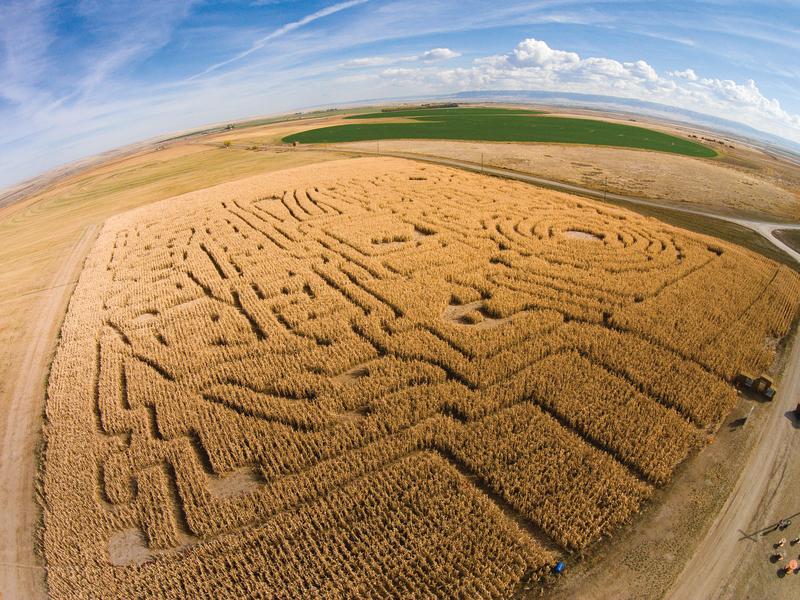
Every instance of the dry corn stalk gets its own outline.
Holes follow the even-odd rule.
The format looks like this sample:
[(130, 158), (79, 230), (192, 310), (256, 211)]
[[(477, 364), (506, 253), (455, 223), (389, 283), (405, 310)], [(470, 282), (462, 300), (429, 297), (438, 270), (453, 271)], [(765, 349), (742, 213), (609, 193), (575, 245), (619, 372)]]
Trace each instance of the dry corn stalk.
[(359, 159), (260, 176), (179, 197), (109, 219), (89, 257), (70, 304), (49, 384), (44, 474), (45, 510), (44, 548), (52, 597), (374, 597), (425, 596), (508, 597), (522, 579), (543, 573), (563, 550), (582, 550), (626, 521), (731, 409), (735, 396), (728, 381), (740, 370), (763, 371), (774, 358), (774, 340), (785, 336), (799, 305), (800, 279), (794, 272), (744, 250), (591, 201), (510, 182), (397, 160)]

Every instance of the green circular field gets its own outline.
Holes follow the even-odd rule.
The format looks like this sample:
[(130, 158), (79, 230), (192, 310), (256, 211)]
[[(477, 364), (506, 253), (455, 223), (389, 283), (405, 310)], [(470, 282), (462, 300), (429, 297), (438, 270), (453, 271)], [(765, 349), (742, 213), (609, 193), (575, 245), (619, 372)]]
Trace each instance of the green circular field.
[(708, 158), (718, 156), (712, 148), (688, 140), (645, 128), (596, 120), (549, 116), (537, 111), (490, 108), (442, 108), (372, 113), (346, 117), (351, 120), (408, 118), (408, 122), (370, 123), (357, 123), (312, 129), (285, 136), (282, 141), (289, 143), (335, 143), (387, 139), (433, 139), (476, 140), (506, 142), (532, 142), (584, 144), (632, 148), (674, 153), (688, 156)]

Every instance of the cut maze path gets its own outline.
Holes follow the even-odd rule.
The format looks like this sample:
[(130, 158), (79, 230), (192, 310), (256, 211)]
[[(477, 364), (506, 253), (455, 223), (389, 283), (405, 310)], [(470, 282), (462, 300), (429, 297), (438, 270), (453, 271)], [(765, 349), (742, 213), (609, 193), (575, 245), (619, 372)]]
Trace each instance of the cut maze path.
[[(480, 198), (480, 193), (463, 184), (460, 175), (443, 176), (433, 169), (422, 175), (416, 166), (397, 179), (364, 178), (362, 171), (324, 184), (315, 175), (302, 185), (279, 185), (255, 202), (253, 193), (275, 183), (266, 177), (243, 194), (229, 186), (222, 211), (212, 197), (214, 216), (201, 230), (199, 216), (194, 227), (173, 230), (126, 225), (125, 234), (116, 236), (121, 246), (112, 253), (110, 265), (133, 292), (125, 301), (120, 293), (111, 294), (114, 316), (102, 318), (99, 326), (110, 340), (104, 354), (113, 363), (123, 357), (143, 363), (155, 372), (156, 387), (175, 390), (186, 382), (181, 356), (202, 355), (206, 364), (222, 370), (283, 343), (295, 349), (285, 355), (307, 360), (315, 376), (332, 373), (332, 386), (315, 387), (318, 383), (307, 379), (302, 387), (315, 390), (313, 395), (275, 393), (279, 396), (267, 411), (238, 412), (225, 406), (203, 406), (198, 410), (211, 411), (224, 423), (238, 423), (239, 431), (264, 429), (249, 442), (253, 450), (259, 450), (258, 440), (283, 437), (280, 420), (272, 418), (280, 401), (300, 407), (306, 398), (329, 403), (340, 410), (334, 426), (350, 432), (364, 430), (377, 420), (374, 408), (343, 402), (350, 390), (375, 377), (371, 355), (400, 356), (414, 335), (422, 336), (431, 347), (424, 354), (448, 355), (441, 363), (450, 370), (441, 385), (465, 383), (472, 392), (480, 389), (484, 383), (472, 372), (476, 358), (485, 366), (508, 364), (507, 373), (517, 375), (524, 372), (524, 365), (514, 363), (513, 352), (503, 353), (502, 346), (518, 350), (521, 341), (512, 334), (518, 329), (530, 330), (532, 336), (547, 337), (570, 319), (573, 324), (609, 321), (593, 292), (574, 293), (576, 303), (545, 328), (536, 320), (552, 312), (555, 299), (543, 300), (542, 290), (572, 295), (572, 283), (542, 284), (547, 279), (513, 281), (499, 271), (532, 268), (522, 262), (530, 244), (542, 244), (547, 260), (562, 261), (558, 244), (572, 244), (614, 257), (614, 252), (624, 252), (627, 260), (642, 260), (647, 252), (655, 252), (660, 268), (652, 270), (657, 277), (660, 269), (673, 269), (676, 277), (640, 296), (636, 303), (650, 302), (672, 293), (681, 281), (697, 270), (715, 268), (722, 260), (702, 243), (686, 252), (677, 251), (669, 239), (656, 239), (648, 230), (632, 227), (616, 236), (600, 235), (606, 224), (601, 217), (585, 235), (576, 237), (573, 217), (538, 230), (535, 223), (522, 223), (526, 211), (519, 206), (507, 209), (515, 223), (493, 218), (482, 224), (462, 213), (465, 199)], [(500, 318), (486, 318), (476, 327), (462, 322), (459, 308), (456, 324), (441, 316), (450, 296), (445, 287), (436, 290), (429, 319), (412, 326), (409, 316), (425, 313), (413, 300), (426, 292), (424, 287), (413, 288), (415, 279), (434, 281), (463, 258), (476, 272), (487, 268), (492, 276), (478, 278), (493, 285), (491, 314)], [(224, 543), (195, 516), (184, 524), (178, 510), (183, 503), (189, 511), (201, 506), (187, 489), (180, 467), (166, 470), (167, 484), (159, 491), (157, 484), (163, 475), (141, 473), (143, 489), (166, 498), (178, 526), (179, 540), (200, 554)], [(209, 510), (215, 511), (222, 500), (233, 506), (271, 482), (282, 480), (281, 472), (242, 474), (234, 468), (231, 481), (217, 473), (232, 473), (219, 467), (219, 457), (227, 451), (216, 434), (211, 436), (190, 438), (208, 447), (210, 457), (199, 462), (209, 478)], [(465, 493), (487, 496), (481, 506), (494, 506), (511, 521), (521, 526), (538, 545), (555, 552), (564, 547), (542, 532), (543, 514), (531, 516), (531, 506), (515, 509), (508, 497), (515, 485), (514, 481), (487, 487), (488, 476), (467, 463), (447, 460), (472, 485)], [(419, 218), (404, 221), (401, 228), (389, 223), (372, 204), (371, 191), (378, 185), (392, 184), (411, 193), (436, 207), (432, 230), (418, 229)], [(184, 424), (171, 421), (169, 405), (153, 398), (141, 406), (142, 390), (131, 389), (123, 407), (129, 423), (135, 423), (137, 410), (145, 420), (127, 433), (145, 434), (153, 448), (167, 447)], [(469, 404), (445, 408), (437, 419), (455, 415), (475, 426), (502, 420), (507, 410), (518, 411), (553, 394), (545, 381), (537, 381), (537, 393), (532, 396), (526, 390), (476, 416), (468, 416)], [(116, 497), (98, 509), (131, 521), (150, 519), (139, 504), (130, 505)], [(199, 319), (193, 339), (187, 344), (181, 337), (184, 331), (170, 329), (169, 320), (180, 312)], [(120, 544), (143, 550), (134, 561), (147, 560), (149, 550), (168, 556), (171, 552), (151, 549), (153, 531), (137, 534), (135, 541), (130, 535)], [(462, 307), (482, 307), (480, 284), (468, 282), (468, 273), (459, 273), (459, 295), (479, 294), (465, 299)], [(569, 432), (574, 444), (582, 444), (593, 457), (606, 453), (601, 444), (588, 445), (580, 429), (558, 420), (551, 427)], [(335, 301), (338, 319), (360, 326), (341, 331), (321, 326), (322, 319), (332, 316), (314, 305)], [(140, 286), (134, 263), (135, 257), (158, 256)], [(609, 377), (624, 387), (636, 387), (638, 375), (609, 368)], [(35, 597), (41, 592), (16, 571), (11, 577), (24, 597)], [(642, 400), (652, 410), (662, 410), (671, 403), (650, 389)], [(448, 182), (456, 190), (457, 200), (427, 191), (428, 186)], [(633, 297), (621, 289), (603, 294), (619, 308)], [(368, 223), (363, 234), (334, 224), (352, 218)], [(479, 253), (490, 247), (500, 252), (507, 264), (488, 263)], [(335, 362), (345, 340), (357, 349), (351, 360)], [(65, 289), (74, 278), (63, 273), (52, 284), (52, 293)], [(407, 291), (386, 293), (385, 287), (389, 281), (406, 281)], [(506, 386), (534, 383), (523, 376), (498, 378)], [(543, 306), (528, 306), (513, 300), (515, 295), (538, 298)], [(453, 450), (445, 445), (433, 447), (428, 444), (424, 452), (446, 455)], [(426, 386), (416, 386), (413, 402), (427, 402)], [(109, 436), (108, 444), (131, 444), (125, 433)], [(608, 463), (624, 475), (626, 471), (615, 452)], [(48, 325), (54, 338), (57, 316), (36, 321)], [(235, 324), (233, 335), (219, 335), (218, 328), (226, 324)], [(218, 303), (216, 319), (207, 320), (206, 307)], [(153, 248), (136, 238), (156, 233)], [(249, 537), (253, 531), (246, 526), (230, 538)], [(383, 471), (380, 460), (368, 476), (374, 480)], [(31, 517), (23, 509), (11, 515), (21, 522)], [(298, 259), (310, 256), (311, 268), (299, 268)], [(190, 258), (179, 258), (181, 248), (197, 250)], [(369, 319), (382, 318), (382, 329), (370, 328)], [(11, 486), (6, 485), (8, 471), (3, 471), (3, 494), (8, 495)], [(165, 302), (145, 290), (163, 290)], [(100, 416), (114, 407), (106, 403), (97, 409)], [(36, 364), (41, 351), (32, 349), (32, 364)], [(165, 348), (163, 358), (152, 353), (159, 347)], [(15, 441), (3, 436), (4, 450)], [(163, 268), (167, 255), (176, 264)], [(37, 407), (27, 413), (34, 424)], [(271, 261), (263, 261), (262, 251), (270, 253)], [(92, 490), (97, 482), (97, 471), (92, 473)], [(115, 531), (129, 531), (115, 521)], [(135, 387), (137, 377), (131, 377), (127, 385)], [(312, 357), (313, 352), (328, 357), (323, 360)], [(103, 419), (99, 418), (98, 433), (102, 435)], [(685, 361), (698, 359), (687, 351)], [(556, 345), (544, 353), (558, 354)], [(752, 304), (762, 301), (760, 296), (752, 296)], [(45, 325), (38, 325), (37, 335), (45, 331)], [(255, 381), (251, 389), (265, 389)], [(484, 336), (486, 347), (475, 341)], [(75, 261), (70, 254), (64, 266)], [(287, 385), (274, 378), (277, 387)], [(24, 552), (18, 550), (15, 557), (21, 559)], [(120, 539), (110, 535), (104, 542)], [(266, 464), (268, 454), (258, 458)], [(41, 372), (46, 370), (46, 352)], [(339, 184), (350, 186), (345, 193)], [(17, 417), (26, 412), (18, 407)], [(332, 392), (337, 400), (324, 396)], [(158, 557), (154, 569), (161, 569)], [(90, 243), (83, 239), (78, 246)]]
[[(359, 155), (395, 156), (439, 164), (526, 182), (549, 188), (578, 194), (606, 201), (610, 200), (641, 205), (709, 218), (721, 220), (750, 229), (762, 236), (770, 243), (800, 264), (800, 253), (774, 234), (779, 230), (800, 230), (800, 224), (791, 224), (752, 220), (733, 217), (719, 213), (686, 207), (675, 206), (635, 197), (601, 191), (576, 185), (529, 175), (511, 170), (488, 166), (481, 166), (466, 161), (417, 155), (412, 153), (388, 152), (381, 153), (364, 151), (357, 151)], [(344, 152), (355, 153), (351, 150), (340, 150)]]

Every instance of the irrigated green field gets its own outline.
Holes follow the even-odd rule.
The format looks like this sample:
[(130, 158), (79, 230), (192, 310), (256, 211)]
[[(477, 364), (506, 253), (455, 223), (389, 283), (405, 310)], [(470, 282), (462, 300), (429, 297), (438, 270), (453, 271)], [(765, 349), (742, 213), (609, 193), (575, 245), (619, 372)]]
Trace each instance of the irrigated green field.
[(714, 157), (718, 154), (713, 149), (685, 139), (640, 127), (595, 120), (547, 116), (538, 111), (491, 108), (469, 108), (443, 109), (439, 108), (372, 113), (349, 116), (350, 120), (408, 118), (408, 122), (370, 123), (349, 124), (318, 128), (292, 134), (283, 138), (283, 142), (316, 143), (334, 143), (386, 139), (431, 139), (480, 140), (504, 142), (540, 142), (585, 144), (634, 148), (674, 153), (696, 157)]

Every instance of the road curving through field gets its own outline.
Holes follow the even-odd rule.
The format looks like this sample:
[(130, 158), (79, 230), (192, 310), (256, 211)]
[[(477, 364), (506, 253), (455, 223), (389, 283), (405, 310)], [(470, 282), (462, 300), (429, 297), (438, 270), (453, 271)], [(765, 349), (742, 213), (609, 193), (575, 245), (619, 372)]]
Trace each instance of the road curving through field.
[[(602, 191), (573, 184), (541, 177), (503, 168), (482, 165), (467, 161), (406, 152), (357, 150), (344, 147), (308, 144), (291, 148), (295, 151), (312, 150), (323, 150), (354, 156), (383, 156), (407, 159), (453, 167), (461, 169), (520, 181), (559, 191), (577, 194), (601, 200), (608, 200), (634, 204), (725, 221), (748, 229), (760, 235), (786, 255), (800, 263), (800, 253), (774, 235), (776, 230), (800, 230), (800, 224), (780, 223), (739, 218), (719, 213), (681, 206), (670, 205), (642, 198)], [(260, 149), (286, 149), (286, 145), (274, 144), (255, 145)], [(253, 144), (233, 144), (234, 147), (245, 149), (253, 147)], [(219, 148), (220, 143), (208, 144)]]
[[(645, 199), (597, 190), (573, 184), (547, 179), (502, 168), (479, 165), (466, 161), (400, 152), (381, 152), (380, 156), (389, 156), (423, 161), (526, 182), (556, 190), (583, 195), (602, 200), (609, 200), (642, 205), (722, 220), (750, 229), (762, 236), (800, 264), (800, 253), (792, 248), (774, 235), (775, 230), (800, 229), (800, 224), (787, 224), (737, 218), (713, 212), (679, 206), (673, 206)], [(363, 155), (378, 155), (377, 152), (331, 149), (337, 151)]]

